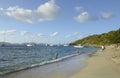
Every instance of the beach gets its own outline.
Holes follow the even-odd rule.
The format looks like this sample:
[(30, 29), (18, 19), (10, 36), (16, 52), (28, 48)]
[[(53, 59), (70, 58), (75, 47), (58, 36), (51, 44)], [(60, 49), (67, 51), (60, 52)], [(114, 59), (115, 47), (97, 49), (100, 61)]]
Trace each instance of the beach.
[(33, 68), (28, 70), (21, 71), (1, 77), (2, 78), (120, 78), (120, 47), (115, 48), (114, 46), (107, 46), (105, 50), (104, 51), (100, 50), (89, 55), (88, 56), (83, 54), (84, 55), (80, 55), (67, 59), (66, 60), (54, 63), (42, 66)]
[(113, 46), (107, 46), (105, 50), (103, 51), (98, 51), (95, 53), (94, 53), (92, 57), (87, 60), (84, 61), (87, 62), (87, 66), (81, 70), (76, 74), (69, 78), (120, 78), (120, 47), (115, 48), (115, 46), (111, 45)]

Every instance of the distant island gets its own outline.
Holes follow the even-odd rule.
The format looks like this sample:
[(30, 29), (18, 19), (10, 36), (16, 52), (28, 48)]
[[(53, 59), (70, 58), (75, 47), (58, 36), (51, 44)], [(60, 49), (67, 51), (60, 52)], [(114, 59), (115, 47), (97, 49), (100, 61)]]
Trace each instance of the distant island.
[[(14, 46), (18, 47), (17, 46), (19, 47), (22, 46), (26, 46), (30, 44), (32, 45), (36, 45), (36, 43), (32, 42), (28, 43), (16, 43), (4, 42), (0, 42), (0, 47), (7, 47), (12, 46), (10, 47)], [(42, 43), (38, 43), (40, 44), (37, 44), (38, 45), (42, 45)]]
[(107, 33), (99, 34), (92, 35), (79, 40), (75, 41), (69, 44), (72, 45), (79, 45), (80, 44), (86, 46), (96, 46), (107, 45), (116, 44), (120, 43), (120, 27), (118, 30), (114, 30)]

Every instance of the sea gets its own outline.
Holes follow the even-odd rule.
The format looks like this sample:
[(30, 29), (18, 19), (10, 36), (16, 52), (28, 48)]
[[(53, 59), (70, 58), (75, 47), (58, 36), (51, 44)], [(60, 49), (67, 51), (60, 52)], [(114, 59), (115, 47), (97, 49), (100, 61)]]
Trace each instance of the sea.
[(90, 47), (86, 47), (76, 48), (72, 46), (62, 46), (64, 45), (56, 46), (58, 45), (50, 46), (40, 45), (37, 45), (29, 47), (25, 46), (1, 46), (0, 49), (0, 75), (3, 75), (8, 74), (13, 72), (22, 70), (31, 68), (39, 66), (44, 65), (55, 62), (61, 61), (66, 59), (70, 59), (68, 58), (75, 56), (82, 54), (88, 54), (93, 52), (99, 49), (100, 48)]

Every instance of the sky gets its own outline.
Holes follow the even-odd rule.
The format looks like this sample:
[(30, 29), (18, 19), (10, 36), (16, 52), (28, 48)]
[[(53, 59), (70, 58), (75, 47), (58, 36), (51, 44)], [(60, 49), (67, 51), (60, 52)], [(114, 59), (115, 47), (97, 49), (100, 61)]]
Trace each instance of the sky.
[(61, 43), (66, 44), (85, 37), (91, 35), (95, 34), (99, 34), (107, 32), (112, 30), (116, 30), (120, 28), (120, 0), (72, 0), (0, 0), (0, 42), (7, 41), (5, 42), (18, 43), (30, 42), (43, 43), (57, 44)]

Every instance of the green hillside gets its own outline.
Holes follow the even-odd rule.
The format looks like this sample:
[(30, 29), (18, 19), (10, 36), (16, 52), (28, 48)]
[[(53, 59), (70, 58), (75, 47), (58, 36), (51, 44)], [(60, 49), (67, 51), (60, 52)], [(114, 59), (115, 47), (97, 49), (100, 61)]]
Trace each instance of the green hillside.
[(78, 40), (70, 44), (71, 45), (78, 45), (79, 44), (84, 45), (88, 45), (86, 46), (91, 45), (107, 45), (120, 43), (120, 29), (112, 31), (111, 31), (107, 33), (105, 33), (98, 35), (99, 34), (89, 36), (85, 38)]

